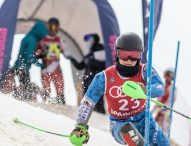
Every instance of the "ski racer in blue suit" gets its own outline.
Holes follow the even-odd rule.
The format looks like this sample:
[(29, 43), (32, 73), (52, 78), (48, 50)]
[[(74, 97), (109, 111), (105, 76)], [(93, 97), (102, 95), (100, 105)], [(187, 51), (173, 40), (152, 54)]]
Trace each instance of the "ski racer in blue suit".
[[(141, 137), (144, 137), (145, 125), (145, 113), (146, 103), (144, 99), (134, 99), (122, 93), (122, 86), (124, 82), (129, 80), (137, 83), (141, 85), (144, 89), (146, 85), (147, 75), (147, 64), (141, 64), (140, 62), (143, 49), (142, 41), (138, 35), (134, 33), (127, 33), (120, 36), (117, 38), (115, 46), (116, 48), (116, 64), (99, 73), (95, 76), (83, 98), (80, 105), (77, 116), (77, 124), (75, 128), (71, 134), (71, 142), (75, 144), (76, 139), (84, 138), (83, 143), (87, 143), (89, 139), (88, 126), (87, 124), (92, 112), (95, 105), (102, 95), (106, 97), (108, 111), (110, 120), (110, 130), (112, 135), (117, 142), (122, 145), (138, 146), (142, 146), (144, 143), (144, 139)], [(150, 122), (149, 145), (152, 146), (170, 146), (169, 141), (166, 136), (150, 114)], [(164, 85), (160, 77), (154, 68), (152, 68), (151, 91), (151, 97), (157, 97), (163, 95), (164, 91)], [(133, 137), (128, 130), (129, 125), (135, 131), (135, 135), (140, 137)]]

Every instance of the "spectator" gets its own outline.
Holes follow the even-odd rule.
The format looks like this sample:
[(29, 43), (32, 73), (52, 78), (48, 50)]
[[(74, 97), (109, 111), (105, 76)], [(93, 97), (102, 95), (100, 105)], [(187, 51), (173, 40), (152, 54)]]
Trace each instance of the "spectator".
[[(44, 100), (50, 100), (50, 102), (53, 102), (65, 104), (64, 91), (64, 80), (62, 72), (59, 61), (60, 59), (60, 55), (61, 53), (64, 54), (64, 46), (63, 42), (60, 37), (57, 36), (60, 26), (59, 20), (56, 18), (50, 18), (48, 21), (48, 26), (49, 34), (42, 39), (39, 43), (38, 47), (36, 51), (36, 54), (40, 60), (41, 58), (44, 66), (41, 71), (41, 79), (44, 91), (43, 95), (42, 95)], [(51, 90), (50, 88), (51, 82), (52, 80), (54, 84), (56, 89), (57, 97), (55, 98), (50, 98), (49, 99)]]
[(15, 97), (20, 99), (25, 98), (29, 99), (31, 95), (31, 86), (35, 84), (31, 84), (30, 80), (30, 76), (29, 71), (31, 67), (32, 64), (36, 64), (38, 66), (42, 67), (42, 63), (41, 65), (36, 58), (35, 53), (36, 48), (38, 43), (48, 32), (48, 30), (45, 24), (41, 21), (37, 21), (30, 31), (22, 40), (19, 52), (18, 57), (12, 69), (11, 69), (14, 74), (17, 75), (18, 75), (20, 85), (19, 87), (15, 89), (14, 94)]
[[(85, 71), (83, 77), (83, 81), (84, 95), (86, 91), (92, 80), (96, 74), (97, 73), (105, 69), (105, 52), (102, 44), (99, 43), (99, 36), (96, 34), (88, 34), (84, 36), (84, 40), (86, 43), (87, 49), (89, 49), (90, 50), (88, 54), (82, 58), (84, 59), (79, 63), (72, 57), (68, 57), (76, 68), (80, 70), (85, 69)], [(101, 97), (94, 109), (96, 111), (101, 113), (105, 113), (103, 96)]]
[[(163, 96), (159, 97), (158, 96), (158, 101), (168, 106), (170, 106), (171, 102), (172, 92), (172, 85), (174, 77), (174, 73), (172, 69), (167, 69), (167, 71), (166, 69), (164, 73), (165, 85), (165, 92)], [(155, 119), (157, 122), (162, 128), (166, 133), (168, 132), (169, 122), (170, 111), (162, 108), (160, 106), (156, 105), (153, 110), (152, 113), (156, 112), (156, 116)], [(174, 95), (174, 102), (176, 99), (176, 91)]]
[(0, 90), (2, 93), (6, 94), (10, 93), (14, 90), (16, 85), (15, 86), (14, 71), (13, 69), (10, 69), (6, 72), (5, 77), (0, 84), (1, 85)]

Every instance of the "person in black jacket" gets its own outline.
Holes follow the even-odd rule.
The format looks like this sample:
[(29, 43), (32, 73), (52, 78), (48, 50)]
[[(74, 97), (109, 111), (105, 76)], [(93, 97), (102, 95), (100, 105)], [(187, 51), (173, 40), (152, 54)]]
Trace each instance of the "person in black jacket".
[[(85, 69), (85, 71), (83, 77), (83, 81), (84, 91), (83, 93), (84, 95), (87, 89), (94, 77), (96, 73), (97, 73), (105, 69), (105, 51), (103, 45), (100, 43), (99, 42), (100, 40), (98, 35), (96, 34), (88, 34), (84, 36), (84, 40), (86, 43), (87, 48), (89, 49), (89, 53), (85, 56), (83, 58), (81, 62), (77, 62), (74, 58), (70, 56), (68, 57), (76, 68), (80, 70)], [(103, 96), (96, 105), (94, 109), (96, 111), (100, 113), (105, 113)]]

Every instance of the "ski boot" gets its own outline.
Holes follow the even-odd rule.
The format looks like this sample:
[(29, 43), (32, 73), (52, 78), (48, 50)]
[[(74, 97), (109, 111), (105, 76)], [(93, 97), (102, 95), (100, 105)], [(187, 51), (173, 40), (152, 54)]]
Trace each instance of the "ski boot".
[(60, 95), (62, 96), (57, 96), (56, 98), (58, 102), (58, 103), (63, 104), (65, 104), (65, 100), (64, 95)]

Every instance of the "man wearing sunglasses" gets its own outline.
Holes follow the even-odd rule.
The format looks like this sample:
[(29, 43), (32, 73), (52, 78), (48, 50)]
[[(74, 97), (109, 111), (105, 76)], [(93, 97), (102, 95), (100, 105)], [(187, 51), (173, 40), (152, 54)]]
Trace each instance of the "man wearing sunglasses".
[[(141, 38), (137, 34), (130, 32), (132, 33), (128, 33), (120, 35), (116, 41), (115, 47), (116, 49), (116, 64), (97, 74), (94, 78), (82, 100), (78, 111), (77, 120), (77, 124), (74, 130), (72, 131), (70, 139), (73, 144), (80, 140), (84, 143), (87, 143), (89, 139), (88, 128), (87, 124), (96, 103), (103, 94), (106, 99), (110, 122), (110, 130), (112, 135), (117, 142), (122, 145), (139, 146), (143, 146), (144, 142), (145, 118), (145, 112), (146, 104), (144, 99), (134, 99), (122, 93), (122, 86), (124, 82), (129, 80), (135, 82), (139, 84), (144, 88), (145, 88), (147, 76), (147, 67), (145, 64), (141, 64), (141, 55), (143, 51), (143, 47)], [(151, 114), (150, 122), (149, 145), (152, 146), (170, 146), (169, 141), (165, 135), (162, 130), (154, 120)], [(161, 78), (156, 71), (152, 69), (151, 97), (157, 97), (163, 95), (164, 91), (164, 85)]]

